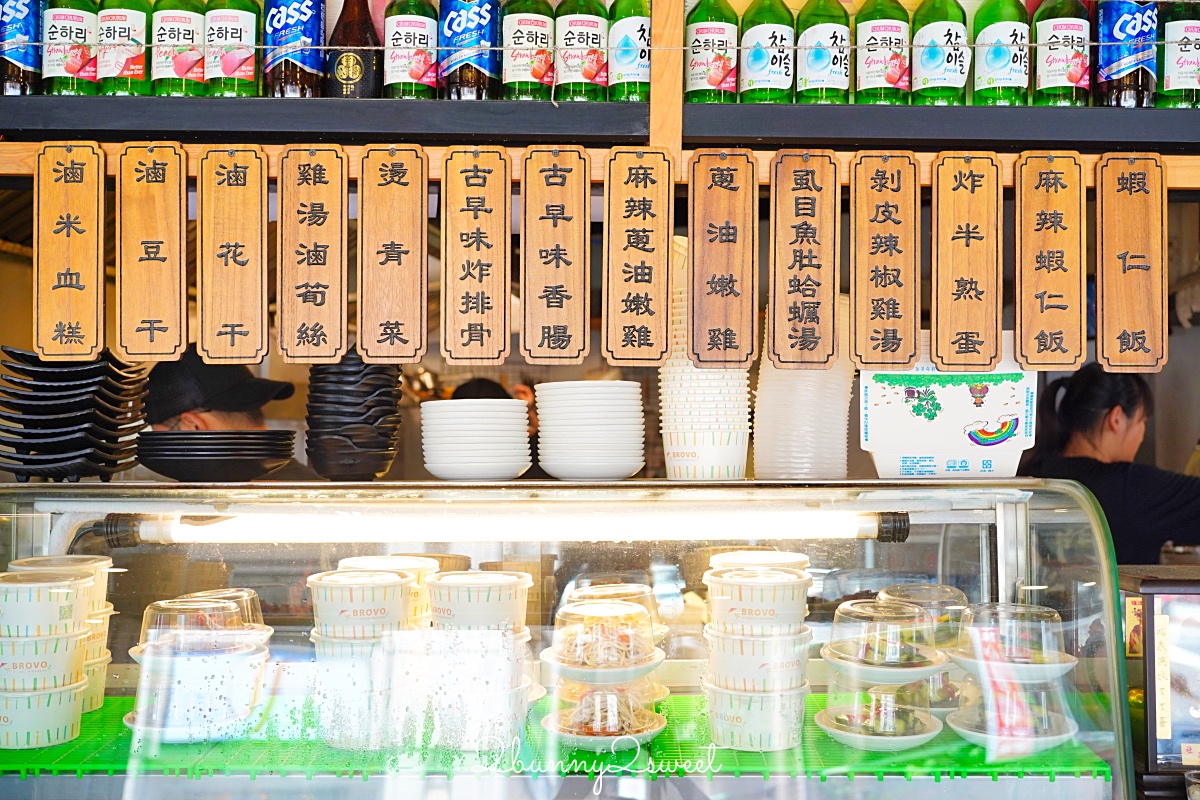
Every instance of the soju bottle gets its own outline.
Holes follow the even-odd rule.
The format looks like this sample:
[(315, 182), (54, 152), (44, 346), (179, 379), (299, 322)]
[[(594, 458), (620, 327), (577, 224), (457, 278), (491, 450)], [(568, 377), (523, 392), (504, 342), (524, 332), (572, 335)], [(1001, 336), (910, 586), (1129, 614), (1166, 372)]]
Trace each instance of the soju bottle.
[(1200, 7), (1194, 2), (1161, 2), (1158, 11), (1158, 35), (1159, 43), (1157, 108), (1194, 108), (1200, 106)]
[(798, 13), (795, 26), (797, 47), (795, 101), (799, 103), (846, 103), (849, 95), (849, 82), (850, 34), (848, 13), (838, 0), (809, 0)]
[(391, 0), (385, 11), (384, 36), (384, 97), (394, 98), (436, 99), (438, 74), (438, 11), (429, 0)]
[(206, 95), (204, 50), (205, 36), (205, 8), (203, 0), (157, 0), (154, 6), (151, 38), (152, 42), (151, 73), (155, 96), (202, 96)]
[(506, 0), (501, 9), (502, 45), (502, 75), (505, 99), (550, 100), (554, 81), (554, 57), (552, 53), (555, 35), (554, 11), (547, 0)]
[(99, 6), (92, 0), (48, 0), (43, 13), (43, 59), (44, 95), (97, 95), (99, 91), (97, 55)]
[(556, 46), (554, 62), (556, 100), (603, 101), (607, 99), (608, 72), (607, 66), (609, 21), (604, 0), (564, 0), (558, 5), (555, 16), (555, 38)]
[(648, 102), (650, 95), (650, 66), (651, 28), (649, 0), (615, 0), (610, 10), (611, 22), (609, 34), (609, 101)]
[(976, 12), (974, 20), (974, 48), (976, 52), (973, 104), (985, 106), (1021, 106), (1027, 104), (1029, 79), (1029, 34), (1030, 30), (1026, 8), (1023, 0), (987, 0)]
[(257, 45), (262, 41), (261, 7), (256, 0), (208, 0), (205, 17), (206, 37), (205, 75), (208, 97), (254, 97), (259, 95), (260, 75)]
[(739, 79), (739, 98), (741, 103), (791, 103), (793, 98), (794, 70), (794, 20), (790, 11), (781, 0), (754, 0), (743, 15), (740, 26), (742, 63)]
[(98, 17), (98, 33), (99, 49), (97, 70), (102, 95), (144, 96), (152, 94), (152, 83), (148, 68), (147, 45), (151, 42), (147, 35), (150, 29), (152, 10), (149, 0), (102, 0)]
[(738, 17), (726, 0), (699, 0), (686, 17), (685, 40), (684, 92), (685, 102), (714, 103), (737, 103)]
[(1069, 106), (1086, 107), (1089, 101), (1090, 89), (1090, 76), (1089, 43), (1091, 39), (1091, 29), (1088, 11), (1080, 0), (1045, 0), (1035, 13), (1032, 25), (1034, 47), (1035, 77), (1033, 104), (1039, 106)]
[(918, 105), (961, 106), (966, 104), (966, 87), (971, 58), (966, 25), (966, 13), (957, 0), (924, 0), (913, 14), (913, 90), (911, 104)]
[(910, 82), (910, 65), (909, 56), (910, 30), (908, 13), (897, 0), (866, 0), (855, 16), (856, 74), (855, 104), (909, 104)]

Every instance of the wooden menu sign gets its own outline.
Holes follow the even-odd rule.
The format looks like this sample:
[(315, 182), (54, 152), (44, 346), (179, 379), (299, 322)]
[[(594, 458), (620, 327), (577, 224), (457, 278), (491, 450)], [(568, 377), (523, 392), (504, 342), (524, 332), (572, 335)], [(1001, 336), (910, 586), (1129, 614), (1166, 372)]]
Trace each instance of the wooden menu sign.
[(447, 148), (442, 174), (442, 239), (441, 344), (447, 363), (486, 365), (503, 363), (510, 349), (509, 319), (511, 268), (511, 181), (509, 160), (503, 148), (459, 146)]
[(665, 149), (643, 148), (619, 148), (610, 151), (605, 181), (603, 350), (608, 363), (617, 366), (662, 366), (670, 353), (670, 316), (672, 297), (670, 271), (673, 225), (673, 163)]
[(210, 363), (259, 363), (267, 352), (267, 161), (263, 150), (257, 145), (206, 146), (199, 160), (197, 183), (197, 290), (198, 320), (197, 349), (203, 360)]
[(428, 170), (426, 157), (421, 147), (410, 145), (368, 145), (362, 150), (358, 187), (357, 348), (366, 363), (417, 363), (428, 348), (426, 314), (428, 289), (427, 220)]
[(346, 351), (347, 323), (347, 172), (345, 155), (338, 145), (301, 145), (287, 148), (281, 155), (278, 174), (277, 285), (276, 302), (280, 352), (285, 362), (336, 363)]
[(932, 219), (931, 254), (933, 286), (931, 316), (931, 359), (941, 371), (992, 371), (1001, 357), (1002, 260), (1002, 184), (999, 161), (994, 152), (949, 152), (939, 154), (932, 166)]
[(93, 360), (105, 347), (104, 180), (104, 152), (96, 142), (55, 142), (44, 144), (38, 152), (34, 186), (34, 226), (33, 249), (34, 296), (33, 343), (39, 355), (48, 360)]
[(117, 355), (128, 361), (159, 361), (179, 359), (188, 344), (187, 273), (186, 245), (187, 181), (186, 153), (180, 143), (164, 142), (126, 143), (118, 157), (116, 180), (116, 249)]
[(1082, 160), (1077, 152), (1024, 152), (1015, 164), (1015, 320), (1014, 337), (1017, 361), (1028, 370), (1073, 370), (1082, 365), (1086, 352), (1086, 196)]
[(850, 332), (852, 361), (861, 369), (881, 370), (900, 369), (912, 366), (920, 356), (920, 213), (918, 172), (915, 157), (911, 152), (862, 151), (851, 161), (850, 270)]
[(836, 321), (840, 272), (840, 187), (837, 156), (831, 151), (784, 150), (778, 153), (772, 164), (769, 292), (766, 318), (767, 332), (767, 353), (773, 364), (782, 368), (829, 368), (837, 361), (839, 353)]
[(521, 350), (527, 362), (534, 365), (580, 364), (590, 351), (590, 158), (581, 146), (527, 147), (523, 164), (521, 246), (521, 307), (522, 311)]
[(1159, 372), (1167, 360), (1167, 235), (1165, 166), (1159, 155), (1147, 153), (1111, 153), (1102, 155), (1096, 167), (1097, 269), (1097, 359), (1108, 372)]
[(689, 257), (689, 322), (688, 343), (690, 359), (697, 368), (731, 368), (752, 365), (757, 352), (758, 202), (757, 162), (751, 150), (743, 149), (704, 149), (696, 151), (690, 164)]

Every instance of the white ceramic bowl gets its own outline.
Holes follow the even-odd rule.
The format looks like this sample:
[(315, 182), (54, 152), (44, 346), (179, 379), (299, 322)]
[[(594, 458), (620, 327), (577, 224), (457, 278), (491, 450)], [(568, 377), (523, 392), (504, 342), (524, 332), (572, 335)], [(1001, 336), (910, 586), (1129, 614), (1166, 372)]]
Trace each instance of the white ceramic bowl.
[(579, 463), (568, 459), (556, 460), (540, 458), (541, 467), (550, 475), (561, 480), (576, 481), (616, 481), (623, 480), (637, 474), (645, 464), (643, 459), (603, 463)]
[(430, 412), (471, 415), (490, 412), (495, 413), (519, 413), (527, 411), (527, 405), (525, 401), (516, 399), (482, 398), (478, 399), (462, 399), (447, 401), (435, 401), (423, 402), (420, 407), (422, 413)]
[(509, 463), (479, 463), (455, 464), (443, 462), (434, 464), (426, 463), (426, 469), (436, 477), (448, 481), (503, 481), (514, 480), (528, 470), (532, 461), (526, 460), (517, 464)]
[(521, 572), (481, 571), (441, 572), (430, 577), (427, 584), (433, 612), (434, 627), (443, 630), (525, 630), (529, 589), (533, 586), (532, 575)]
[(59, 636), (31, 637), (0, 637), (0, 691), (36, 691), (73, 685), (84, 679), (85, 642), (89, 634), (88, 630)]
[(717, 746), (741, 751), (758, 752), (771, 752), (791, 749), (801, 744), (806, 699), (811, 689), (806, 682), (800, 689), (783, 692), (753, 693), (722, 689), (706, 679), (701, 682), (708, 706), (708, 716), (712, 740)]
[(999, 761), (1023, 757), (1057, 747), (1071, 740), (1078, 732), (1078, 724), (1072, 719), (1054, 712), (1048, 712), (1056, 722), (1055, 727), (1064, 732), (1049, 736), (1005, 736), (980, 732), (959, 723), (959, 711), (955, 710), (945, 717), (946, 724), (957, 734), (972, 744), (985, 748), (988, 761)]
[(543, 717), (541, 724), (547, 735), (549, 746), (552, 750), (557, 748), (585, 750), (599, 754), (616, 753), (642, 747), (665, 729), (667, 721), (661, 714), (654, 713), (655, 721), (653, 727), (640, 733), (620, 736), (589, 736), (562, 732), (555, 723), (556, 712)]
[(501, 461), (521, 459), (528, 460), (531, 453), (530, 445), (479, 446), (481, 445), (444, 446), (426, 445), (423, 449), (423, 455), (427, 461), (459, 461), (474, 462)]
[(640, 391), (641, 384), (634, 381), (597, 381), (578, 380), (574, 381), (562, 381), (538, 383), (535, 387), (535, 394), (547, 394), (575, 390), (585, 390), (591, 392), (603, 392)]
[(0, 636), (24, 637), (61, 635), (85, 630), (94, 577), (92, 572), (81, 570), (33, 571), (0, 573)]
[(665, 662), (665, 652), (659, 648), (654, 648), (653, 654), (640, 663), (627, 666), (603, 667), (587, 667), (564, 662), (551, 647), (543, 650), (540, 655), (540, 659), (551, 673), (568, 680), (591, 685), (610, 685), (626, 683), (650, 674)]
[(942, 721), (928, 712), (915, 712), (917, 717), (926, 726), (921, 734), (903, 736), (885, 735), (875, 735), (845, 731), (835, 726), (829, 709), (822, 709), (815, 717), (816, 724), (831, 737), (840, 743), (856, 749), (873, 752), (899, 752), (923, 745), (933, 740), (942, 731)]
[(83, 706), (83, 698), (87, 690), (87, 680), (82, 680), (68, 687), (31, 692), (0, 692), (0, 749), (24, 749), (41, 748), (74, 740), (78, 736)]
[(748, 692), (774, 692), (800, 689), (805, 683), (809, 644), (813, 636), (807, 625), (799, 636), (748, 636), (718, 632), (711, 624), (705, 626), (704, 634), (709, 650), (709, 680), (718, 688)]
[(9, 563), (8, 572), (29, 571), (42, 571), (81, 570), (90, 572), (93, 576), (94, 582), (89, 592), (88, 610), (94, 611), (103, 609), (107, 601), (108, 576), (113, 570), (113, 562), (111, 557), (98, 555), (58, 555), (54, 556), (40, 556), (18, 559)]
[(702, 580), (708, 588), (712, 619), (719, 631), (729, 633), (757, 634), (778, 633), (797, 635), (802, 633), (807, 612), (807, 594), (813, 580), (806, 572), (780, 568), (729, 568), (706, 571)]
[(111, 653), (107, 652), (99, 658), (85, 662), (84, 669), (87, 681), (87, 690), (83, 699), (83, 713), (91, 712), (102, 708), (104, 704), (108, 667), (112, 660)]
[(976, 658), (972, 650), (961, 648), (953, 648), (944, 652), (956, 665), (985, 682), (995, 680), (1019, 683), (1040, 683), (1054, 681), (1071, 671), (1078, 664), (1075, 657), (1061, 651), (1042, 651), (1054, 653), (1054, 661), (1043, 663), (1019, 663), (1007, 661), (987, 661)]
[(103, 652), (107, 650), (111, 617), (116, 614), (112, 603), (106, 603), (101, 610), (90, 612), (88, 616), (88, 633), (85, 643), (84, 660), (88, 661), (100, 658)]
[(371, 638), (391, 630), (403, 630), (407, 625), (410, 591), (416, 580), (414, 575), (394, 572), (350, 570), (340, 569), (308, 576), (307, 583), (312, 596), (316, 629), (323, 635), (351, 638)]

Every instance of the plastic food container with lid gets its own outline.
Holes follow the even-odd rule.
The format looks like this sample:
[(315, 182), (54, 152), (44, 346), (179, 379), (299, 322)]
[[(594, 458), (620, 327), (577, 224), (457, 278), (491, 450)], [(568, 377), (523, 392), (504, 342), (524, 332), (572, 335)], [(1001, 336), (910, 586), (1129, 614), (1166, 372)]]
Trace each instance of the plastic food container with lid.
[(1037, 683), (1053, 680), (1071, 671), (1077, 662), (1076, 658), (1063, 651), (1061, 617), (1052, 609), (1038, 605), (1006, 603), (982, 603), (970, 606), (963, 612), (959, 646), (948, 651), (950, 656), (958, 666), (986, 681), (1003, 681), (1023, 683)]
[(410, 590), (415, 581), (414, 575), (401, 572), (373, 571), (349, 569), (320, 573), (309, 576), (307, 583), (312, 595), (316, 629), (321, 635), (348, 638), (374, 638), (390, 631), (404, 630), (407, 626)]
[(654, 647), (650, 614), (644, 606), (624, 601), (589, 601), (564, 605), (557, 611), (552, 646), (543, 652), (542, 659), (552, 671), (562, 677), (587, 683), (609, 684), (625, 682), (645, 675), (657, 668), (665, 658), (663, 651)]
[(795, 690), (804, 686), (808, 657), (808, 648), (812, 638), (811, 630), (807, 627), (798, 635), (762, 636), (750, 636), (722, 633), (709, 624), (705, 626), (704, 635), (709, 649), (709, 681), (718, 688), (750, 692), (770, 692)]
[(83, 713), (88, 713), (102, 708), (104, 704), (108, 667), (112, 660), (111, 653), (106, 651), (100, 658), (85, 662), (84, 671), (87, 682), (87, 689), (83, 699)]
[(226, 600), (234, 603), (238, 606), (244, 624), (251, 625), (264, 625), (264, 620), (259, 596), (253, 589), (245, 588), (226, 588), (221, 589), (202, 591), (182, 595), (177, 599), (184, 600), (194, 599), (201, 600)]
[(141, 666), (134, 712), (139, 723), (147, 726), (177, 729), (202, 729), (218, 723), (247, 717), (257, 702), (262, 673), (270, 654), (264, 645), (246, 643), (220, 650), (179, 650), (179, 638), (168, 636), (150, 644), (130, 650), (131, 658)]
[(818, 726), (837, 741), (856, 749), (881, 752), (897, 752), (919, 746), (932, 740), (942, 729), (942, 722), (930, 712), (927, 694), (894, 684), (878, 684), (855, 675), (833, 672), (830, 676), (826, 706), (814, 718)]
[(947, 725), (966, 740), (986, 749), (989, 760), (1003, 760), (1022, 757), (1056, 747), (1070, 741), (1080, 729), (1065, 704), (1061, 685), (1057, 682), (1025, 684), (1015, 683), (987, 683), (969, 674), (963, 681), (959, 708), (946, 718)]
[(159, 642), (170, 640), (175, 650), (184, 651), (222, 650), (237, 647), (251, 640), (237, 604), (227, 600), (177, 599), (151, 602), (144, 611), (137, 651)]
[(747, 692), (722, 688), (707, 680), (702, 680), (702, 688), (707, 700), (709, 725), (713, 743), (720, 747), (749, 752), (770, 752), (790, 749), (801, 745), (806, 702), (810, 688), (807, 682), (793, 690), (773, 692)]
[(75, 633), (56, 636), (32, 637), (0, 637), (0, 691), (37, 691), (68, 686), (79, 682), (84, 676), (85, 642), (90, 632), (80, 631)]
[(341, 559), (338, 563), (338, 570), (355, 570), (403, 572), (413, 576), (415, 580), (409, 587), (409, 608), (408, 612), (410, 624), (420, 627), (428, 627), (431, 614), (429, 597), (426, 585), (429, 576), (439, 571), (440, 567), (439, 561), (432, 557), (411, 555), (386, 555), (382, 556), (363, 556)]
[(89, 612), (87, 621), (88, 633), (85, 643), (85, 661), (97, 659), (107, 650), (111, 617), (117, 613), (114, 608), (112, 603), (105, 603), (103, 607), (98, 611)]
[(10, 562), (8, 568), (9, 572), (80, 570), (90, 572), (93, 576), (94, 582), (89, 591), (88, 609), (94, 611), (103, 609), (107, 601), (108, 576), (113, 570), (113, 562), (110, 557), (99, 555), (59, 555), (55, 556), (38, 556), (19, 559)]
[(704, 574), (703, 583), (707, 586), (713, 626), (721, 632), (749, 635), (798, 635), (802, 632), (807, 611), (807, 593), (813, 582), (809, 574), (801, 570), (773, 567), (733, 567), (710, 570)]
[(85, 679), (72, 685), (60, 688), (28, 692), (0, 692), (0, 749), (30, 749), (65, 743), (75, 739), (79, 734), (84, 695), (88, 685)]
[(81, 570), (32, 570), (32, 571), (0, 573), (0, 636), (27, 637), (60, 635), (78, 632), (87, 629), (87, 617), (94, 578), (93, 572)]
[(568, 598), (568, 602), (601, 601), (609, 601), (616, 600), (636, 603), (646, 608), (650, 615), (654, 642), (658, 645), (670, 630), (661, 621), (658, 610), (658, 604), (651, 586), (637, 583), (608, 583), (606, 584), (592, 584), (575, 589)]
[(923, 609), (909, 603), (874, 600), (855, 600), (842, 603), (835, 613), (830, 643), (822, 648), (822, 657), (837, 671), (854, 674), (866, 681), (903, 684), (928, 677), (943, 669), (948, 662), (946, 655), (935, 648), (932, 617)]
[[(651, 706), (661, 701), (670, 695), (670, 690), (658, 682), (653, 673), (627, 682), (623, 685), (634, 697), (640, 703)], [(593, 685), (561, 678), (556, 680), (553, 688), (555, 699), (561, 702), (572, 704), (577, 703), (582, 696), (593, 689)]]
[(591, 687), (569, 702), (556, 694), (555, 710), (542, 719), (542, 727), (549, 735), (549, 745), (603, 752), (618, 752), (643, 745), (662, 732), (666, 725), (666, 718), (654, 711), (652, 704), (634, 684), (612, 684)]
[(497, 571), (437, 572), (426, 580), (435, 628), (447, 630), (524, 630), (526, 626), (526, 614), (529, 590), (533, 585), (532, 577), (529, 573)]
[(950, 647), (958, 644), (962, 616), (968, 605), (968, 600), (965, 594), (957, 588), (941, 584), (919, 583), (901, 583), (889, 586), (878, 593), (877, 599), (883, 601), (895, 601), (911, 603), (928, 611), (934, 624), (934, 644), (940, 647)]
[(762, 550), (737, 550), (715, 554), (710, 557), (709, 565), (711, 569), (719, 569), (741, 567), (762, 568), (779, 567), (800, 570), (807, 570), (810, 564), (810, 558), (804, 553), (764, 549)]

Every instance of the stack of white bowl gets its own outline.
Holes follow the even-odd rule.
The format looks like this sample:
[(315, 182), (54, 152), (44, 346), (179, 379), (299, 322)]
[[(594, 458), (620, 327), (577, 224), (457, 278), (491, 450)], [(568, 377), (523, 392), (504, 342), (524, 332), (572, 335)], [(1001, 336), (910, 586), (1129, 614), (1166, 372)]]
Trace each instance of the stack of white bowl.
[(563, 480), (613, 481), (628, 478), (640, 471), (644, 465), (645, 426), (641, 384), (630, 381), (567, 381), (538, 384), (535, 388), (539, 426), (539, 463), (548, 474)]
[(528, 407), (525, 401), (508, 399), (461, 399), (448, 401), (426, 402), (421, 405), (422, 442), (426, 469), (435, 476), (447, 480), (501, 481), (515, 479), (531, 466)]

